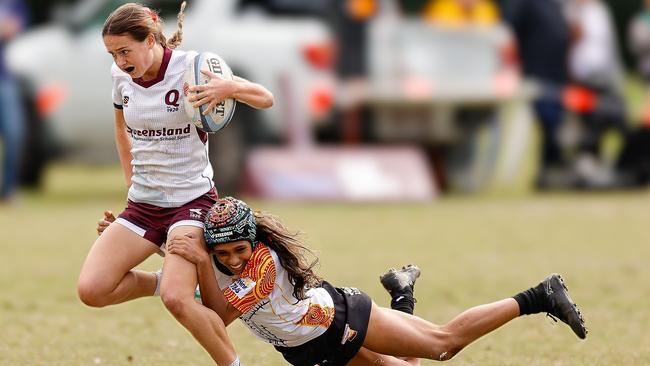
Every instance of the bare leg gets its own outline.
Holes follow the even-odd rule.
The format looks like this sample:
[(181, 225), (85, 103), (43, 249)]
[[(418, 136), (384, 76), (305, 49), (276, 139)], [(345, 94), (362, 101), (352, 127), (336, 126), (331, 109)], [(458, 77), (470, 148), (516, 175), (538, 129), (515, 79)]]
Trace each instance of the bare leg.
[[(391, 309), (412, 315), (414, 310), (415, 302), (413, 291), (415, 283), (421, 272), (416, 265), (410, 264), (398, 269), (392, 268), (380, 276), (380, 281), (391, 297)], [(400, 357), (379, 354), (362, 347), (359, 353), (351, 360), (350, 365), (417, 365), (421, 362), (418, 358)]]
[(421, 361), (417, 358), (400, 358), (392, 356), (380, 354), (372, 351), (366, 348), (362, 347), (355, 356), (346, 366), (363, 366), (367, 365), (374, 366), (419, 366)]
[(491, 332), (519, 316), (519, 307), (516, 301), (512, 298), (508, 298), (493, 303), (481, 305), (471, 308), (462, 313), (442, 327), (445, 331), (451, 333), (456, 339), (456, 349), (449, 351), (449, 354), (445, 356), (440, 355), (439, 359), (444, 360), (452, 357), (467, 345), (484, 335)]
[(159, 247), (118, 223), (113, 223), (98, 237), (91, 249), (82, 267), (78, 283), (78, 293), (81, 300), (89, 306), (98, 307), (119, 303), (140, 297), (153, 295), (156, 285), (156, 278), (153, 273), (138, 271), (133, 268), (158, 251)]
[[(227, 334), (224, 323), (216, 313), (200, 304), (194, 300), (194, 292), (198, 281), (196, 269), (194, 264), (177, 255), (166, 253), (161, 288), (161, 295), (163, 302), (172, 315), (186, 328), (211, 356), (218, 365), (229, 366), (237, 357), (235, 349)], [(169, 234), (169, 238), (176, 234), (193, 233), (199, 237), (203, 237), (203, 232), (201, 228), (190, 226), (179, 226)]]
[(373, 303), (367, 336), (364, 342), (364, 347), (378, 353), (403, 357), (424, 358), (438, 360), (448, 360), (473, 341), (519, 316), (519, 307), (515, 299), (509, 298), (499, 301), (474, 307), (465, 311), (445, 325), (438, 326), (420, 318), (389, 309), (379, 307)]

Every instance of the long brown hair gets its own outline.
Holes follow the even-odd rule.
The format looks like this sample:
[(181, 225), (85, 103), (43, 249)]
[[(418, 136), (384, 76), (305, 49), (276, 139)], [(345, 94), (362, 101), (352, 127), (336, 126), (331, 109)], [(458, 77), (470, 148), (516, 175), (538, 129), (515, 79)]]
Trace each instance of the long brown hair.
[(168, 41), (163, 33), (164, 24), (156, 11), (136, 3), (128, 3), (119, 7), (110, 14), (106, 20), (102, 32), (102, 37), (109, 35), (121, 35), (128, 34), (138, 42), (144, 41), (149, 34), (153, 34), (155, 38), (156, 42), (167, 48), (173, 49), (182, 43), (184, 14), (186, 3), (184, 0), (181, 5), (177, 18), (178, 29)]
[[(314, 268), (318, 263), (318, 259), (311, 250), (306, 247), (299, 239), (300, 233), (289, 231), (281, 221), (275, 216), (266, 212), (256, 211), (254, 213), (257, 229), (257, 239), (264, 244), (272, 249), (278, 254), (282, 267), (288, 272), (289, 280), (294, 287), (293, 296), (300, 301), (306, 298), (305, 292), (309, 288), (317, 286), (321, 283), (322, 279), (314, 273)], [(311, 262), (307, 259), (307, 255), (315, 257)]]

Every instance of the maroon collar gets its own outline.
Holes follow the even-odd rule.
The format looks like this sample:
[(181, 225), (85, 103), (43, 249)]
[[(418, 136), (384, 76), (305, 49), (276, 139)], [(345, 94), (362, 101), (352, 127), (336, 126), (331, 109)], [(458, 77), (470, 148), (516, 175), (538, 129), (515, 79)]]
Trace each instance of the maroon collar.
[(167, 68), (172, 54), (172, 50), (168, 48), (164, 48), (163, 59), (162, 57), (162, 62), (157, 75), (154, 79), (147, 81), (142, 80), (142, 78), (132, 79), (135, 83), (145, 88), (148, 88), (153, 85), (163, 80)]

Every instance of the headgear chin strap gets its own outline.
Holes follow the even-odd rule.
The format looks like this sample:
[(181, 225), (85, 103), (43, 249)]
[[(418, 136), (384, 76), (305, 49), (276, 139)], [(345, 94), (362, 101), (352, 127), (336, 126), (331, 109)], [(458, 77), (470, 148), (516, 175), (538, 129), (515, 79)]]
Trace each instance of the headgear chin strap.
[(205, 220), (205, 229), (204, 234), (207, 246), (212, 250), (217, 245), (242, 240), (249, 240), (254, 250), (257, 243), (256, 238), (256, 222), (252, 211), (248, 205), (242, 201), (231, 197), (226, 197), (218, 200), (210, 209), (206, 215)]

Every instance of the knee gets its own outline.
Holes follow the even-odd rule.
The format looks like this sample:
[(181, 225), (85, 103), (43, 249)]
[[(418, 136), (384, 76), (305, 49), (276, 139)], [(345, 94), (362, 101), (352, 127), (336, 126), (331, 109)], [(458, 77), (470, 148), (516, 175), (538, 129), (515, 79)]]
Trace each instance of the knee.
[(101, 286), (97, 283), (88, 280), (80, 279), (77, 286), (78, 295), (80, 300), (86, 305), (92, 307), (103, 307), (108, 305), (107, 298), (107, 293), (101, 289)]
[(176, 319), (180, 321), (188, 317), (189, 308), (194, 304), (194, 300), (188, 296), (183, 296), (176, 292), (165, 291), (161, 291), (161, 298), (163, 303), (168, 310)]
[(440, 361), (447, 361), (452, 359), (456, 355), (463, 349), (465, 344), (463, 342), (459, 337), (453, 334), (453, 332), (443, 330), (435, 335), (438, 342), (436, 349), (438, 350), (434, 355), (434, 359)]

